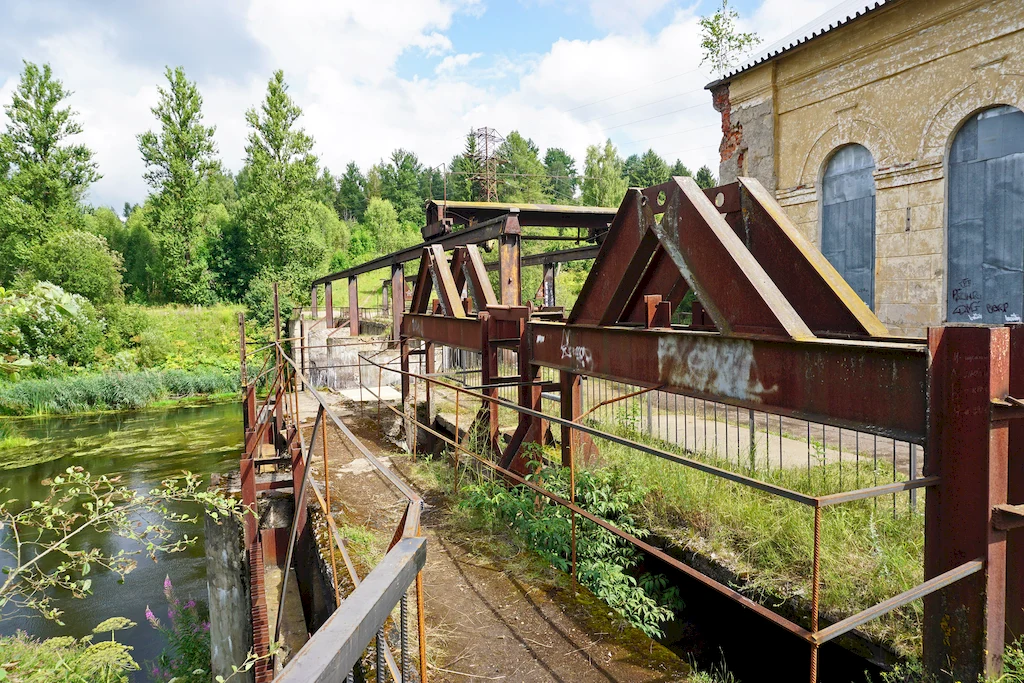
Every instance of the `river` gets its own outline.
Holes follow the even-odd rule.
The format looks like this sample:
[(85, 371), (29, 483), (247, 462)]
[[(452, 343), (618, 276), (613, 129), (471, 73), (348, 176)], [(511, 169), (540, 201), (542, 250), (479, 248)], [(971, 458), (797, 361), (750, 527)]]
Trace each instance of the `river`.
[[(31, 446), (3, 452), (4, 463), (26, 463), (19, 467), (0, 470), (0, 488), (10, 489), (3, 497), (27, 501), (46, 495), (41, 481), (64, 471), (68, 466), (82, 466), (93, 474), (121, 475), (136, 490), (147, 491), (163, 479), (187, 470), (208, 478), (211, 473), (236, 469), (243, 441), (240, 404), (215, 405), (79, 416), (18, 419), (15, 423), (20, 434), (39, 441)], [(58, 603), (66, 626), (20, 613), (4, 614), (0, 622), (0, 634), (9, 635), (20, 629), (41, 638), (59, 635), (83, 636), (104, 619), (122, 615), (138, 623), (135, 628), (118, 633), (118, 639), (134, 647), (134, 657), (144, 668), (132, 680), (146, 681), (145, 662), (157, 658), (164, 646), (163, 638), (145, 621), (146, 605), (166, 621), (167, 604), (163, 594), (164, 577), (169, 575), (179, 598), (207, 599), (202, 523), (179, 528), (191, 536), (198, 535), (198, 542), (184, 552), (161, 556), (156, 563), (140, 555), (138, 567), (119, 585), (116, 576), (99, 571), (93, 576), (92, 595), (80, 600), (62, 596)], [(86, 545), (102, 544), (109, 549), (134, 545), (118, 539), (93, 534), (81, 540)]]

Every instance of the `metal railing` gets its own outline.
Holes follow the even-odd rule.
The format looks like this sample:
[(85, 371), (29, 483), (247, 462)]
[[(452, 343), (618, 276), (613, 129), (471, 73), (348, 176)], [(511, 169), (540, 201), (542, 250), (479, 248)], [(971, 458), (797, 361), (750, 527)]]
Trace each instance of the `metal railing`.
[[(336, 611), (325, 624), (350, 624), (352, 615), (368, 600), (374, 604), (371, 622), (389, 600), (397, 580), (389, 582), (387, 592), (377, 595), (378, 576), (390, 576), (397, 557), (405, 557), (398, 573), (403, 581), (413, 564), (416, 568), (404, 587), (414, 583), (417, 604), (420, 682), (427, 679), (422, 577), (420, 573), (425, 558), (425, 540), (421, 535), (420, 517), (423, 505), (422, 498), (366, 448), (328, 405), (323, 395), (314, 388), (279, 341), (247, 353), (243, 350), (243, 368), (252, 356), (265, 352), (268, 357), (258, 377), (273, 374), (268, 393), (257, 405), (255, 380), (246, 385), (246, 438), (244, 459), (257, 464), (264, 443), (274, 443), (278, 461), (290, 456), (294, 483), (295, 509), (289, 537), (276, 619), (270, 641), (280, 640), (288, 584), (298, 533), (306, 518), (307, 491), (311, 489), (329, 528), (328, 545)], [(405, 509), (383, 562), (364, 579), (360, 578), (332, 515), (326, 424), (330, 419), (342, 435), (406, 500)], [(374, 666), (377, 680), (383, 682), (387, 671), (395, 682), (409, 681), (412, 659), (408, 651), (408, 602), (404, 594), (390, 603), (391, 608), (401, 602), (400, 634), (401, 668), (395, 660), (384, 631), (388, 611), (373, 630), (377, 637)], [(358, 646), (353, 664), (370, 640), (361, 641), (366, 619), (361, 617), (351, 635), (353, 642), (313, 637), (294, 658), (300, 661), (299, 671), (306, 672), (310, 662), (333, 662), (348, 661), (350, 650)], [(299, 413), (299, 386), (317, 402), (317, 410), (307, 447)], [(310, 477), (318, 434), (322, 446), (324, 477), (323, 494)], [(338, 580), (337, 551), (356, 591), (343, 599)], [(253, 467), (242, 476), (243, 498), (254, 504), (256, 495), (255, 472)], [(255, 540), (254, 528), (249, 535)], [(302, 677), (293, 680), (312, 680)]]
[[(920, 477), (822, 495), (803, 493), (732, 470), (710, 464), (701, 458), (675, 452), (609, 431), (579, 419), (573, 421), (521, 406), (502, 397), (495, 398), (457, 383), (439, 373), (417, 373), (383, 365), (361, 354), (359, 362), (378, 367), (378, 373), (390, 372), (407, 377), (412, 383), (413, 406), (418, 404), (418, 384), (422, 382), (427, 390), (442, 389), (456, 396), (454, 438), (421, 421), (415, 411), (400, 410), (381, 399), (379, 376), (377, 393), (370, 387), (364, 387), (377, 401), (378, 416), (384, 406), (406, 423), (406, 434), (413, 432), (412, 449), (415, 453), (415, 433), (421, 429), (451, 447), (457, 473), (461, 456), (465, 455), (510, 485), (526, 487), (572, 512), (572, 574), (576, 575), (576, 516), (587, 519), (626, 542), (738, 603), (756, 614), (804, 641), (811, 647), (811, 682), (817, 681), (818, 651), (822, 645), (860, 626), (982, 570), (983, 558), (973, 559), (935, 577), (824, 628), (819, 628), (821, 577), (821, 530), (823, 509), (829, 507), (937, 486), (939, 477)], [(466, 446), (459, 424), (459, 404), (466, 399), (495, 404), (504, 409), (563, 428), (563, 443), (567, 438), (571, 451), (576, 449), (576, 433), (596, 438), (774, 496), (811, 508), (813, 516), (813, 536), (810, 629), (805, 627), (752, 600), (733, 588), (717, 581), (655, 546), (640, 539), (579, 506), (576, 499), (575, 457), (570, 457), (570, 494), (568, 499), (551, 492), (538, 482), (520, 475)], [(611, 403), (597, 402), (591, 409), (600, 408)], [(619, 398), (636, 396), (637, 392), (627, 392)]]

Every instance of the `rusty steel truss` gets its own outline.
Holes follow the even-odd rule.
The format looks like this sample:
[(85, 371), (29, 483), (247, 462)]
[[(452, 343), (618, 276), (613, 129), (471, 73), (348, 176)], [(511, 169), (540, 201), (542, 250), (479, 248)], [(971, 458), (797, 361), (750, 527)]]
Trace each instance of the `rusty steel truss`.
[[(420, 259), (407, 312), (405, 297), (392, 296), (393, 342), (401, 347), (402, 401), (409, 400), (409, 355), (425, 352), (425, 378), (434, 377), (434, 346), (443, 345), (482, 354), (481, 419), (486, 422), (497, 469), (520, 483), (527, 467), (524, 444), (544, 442), (551, 422), (561, 429), (562, 461), (568, 467), (590, 437), (614, 438), (581, 423), (580, 377), (595, 377), (922, 444), (927, 455), (923, 478), (826, 496), (807, 496), (673, 455), (670, 459), (815, 508), (815, 570), (811, 629), (795, 624), (705, 576), (701, 580), (810, 644), (812, 682), (820, 644), (912, 600), (924, 598), (924, 661), (930, 672), (955, 681), (999, 672), (1005, 638), (1024, 633), (1024, 405), (1013, 396), (1024, 396), (1024, 327), (946, 327), (929, 329), (927, 339), (894, 338), (821, 253), (795, 227), (771, 194), (753, 178), (703, 191), (689, 178), (675, 178), (661, 186), (629, 190), (618, 210), (601, 218), (547, 206), (543, 224), (585, 229), (594, 245), (522, 258), (523, 214), (515, 207), (478, 209), (484, 218), (452, 233), (443, 212), (433, 206), (433, 241), (314, 282), (312, 301), (315, 309), (318, 284), (326, 285), (327, 317), (331, 321), (330, 282), (348, 277), (353, 302), (357, 275), (389, 264), (392, 268), (392, 292), (405, 292), (404, 262)], [(818, 543), (823, 506), (927, 487), (924, 584), (820, 631), (817, 624)], [(576, 258), (595, 258), (574, 308), (567, 313), (553, 307), (553, 295), (540, 310), (521, 301), (521, 266), (556, 263)], [(506, 444), (498, 438), (498, 385), (518, 385), (518, 427)], [(476, 243), (498, 241), (497, 292)], [(504, 348), (518, 357), (518, 377), (500, 377), (498, 358)], [(560, 420), (544, 416), (541, 405), (543, 391), (559, 391)], [(696, 296), (688, 323), (672, 322), (678, 308), (690, 291)], [(542, 382), (541, 368), (558, 371), (558, 382)], [(358, 334), (357, 311), (352, 314), (352, 334)]]

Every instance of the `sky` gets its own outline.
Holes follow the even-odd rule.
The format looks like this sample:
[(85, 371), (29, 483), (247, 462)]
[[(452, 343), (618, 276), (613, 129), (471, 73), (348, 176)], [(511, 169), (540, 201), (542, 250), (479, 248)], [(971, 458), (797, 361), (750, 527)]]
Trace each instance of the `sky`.
[[(224, 167), (235, 172), (243, 166), (246, 135), (245, 110), (259, 105), (273, 70), (283, 69), (293, 97), (305, 112), (299, 122), (313, 138), (321, 164), (339, 175), (351, 160), (364, 170), (400, 146), (414, 152), (425, 166), (443, 165), (462, 149), (468, 130), (489, 125), (503, 135), (517, 129), (541, 148), (561, 147), (575, 157), (580, 171), (587, 146), (611, 139), (623, 157), (652, 148), (672, 163), (678, 158), (694, 171), (705, 164), (718, 172), (719, 117), (704, 86), (714, 78), (707, 65), (701, 66), (698, 18), (716, 11), (718, 2), (657, 0), (129, 0), (0, 0), (0, 103), (8, 104), (24, 60), (49, 64), (71, 92), (70, 103), (85, 131), (77, 138), (92, 148), (102, 176), (86, 197), (93, 205), (119, 207), (144, 200), (148, 192), (136, 136), (157, 126), (152, 113), (166, 66), (182, 65), (203, 96), (205, 123), (216, 126), (215, 141)], [(743, 30), (755, 31), (767, 46), (836, 4), (836, 0), (732, 0)]]

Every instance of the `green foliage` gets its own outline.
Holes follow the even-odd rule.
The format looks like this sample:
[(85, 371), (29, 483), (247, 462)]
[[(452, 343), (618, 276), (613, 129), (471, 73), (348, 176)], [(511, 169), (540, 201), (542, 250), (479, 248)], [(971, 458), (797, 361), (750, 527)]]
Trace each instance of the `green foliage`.
[(550, 201), (546, 189), (546, 168), (539, 158), (539, 150), (532, 140), (525, 138), (517, 131), (511, 131), (499, 147), (496, 155), (502, 160), (498, 193), (500, 201), (519, 203), (534, 203)]
[[(49, 683), (57, 680), (69, 683), (129, 683), (128, 673), (140, 669), (130, 654), (133, 648), (113, 640), (101, 640), (93, 644), (93, 635), (78, 639), (66, 636), (56, 637), (41, 641), (19, 631), (15, 636), (0, 637), (0, 681), (10, 680), (20, 683)], [(127, 624), (135, 625), (126, 619)]]
[(161, 124), (159, 133), (149, 131), (138, 136), (139, 149), (147, 168), (144, 178), (156, 192), (151, 198), (155, 215), (150, 227), (160, 248), (163, 297), (170, 301), (195, 304), (211, 301), (211, 275), (208, 265), (211, 236), (203, 216), (209, 197), (209, 179), (220, 167), (214, 158), (216, 148), (213, 138), (215, 128), (202, 124), (202, 98), (195, 83), (188, 80), (182, 67), (173, 70), (168, 67), (165, 72), (169, 87), (159, 87), (160, 102), (151, 110)]
[(576, 201), (575, 194), (580, 181), (575, 165), (575, 160), (562, 148), (549, 148), (546, 152), (544, 159), (544, 167), (547, 175), (546, 182), (546, 192), (553, 202), (561, 204), (571, 204)]
[(345, 172), (339, 181), (337, 195), (334, 206), (339, 216), (346, 221), (360, 220), (367, 206), (366, 185), (366, 179), (353, 161), (347, 165)]
[(103, 340), (104, 325), (91, 304), (81, 296), (67, 293), (52, 283), (37, 283), (28, 293), (0, 293), (0, 352), (9, 362), (20, 358), (35, 362), (57, 358), (70, 365), (85, 365), (95, 360), (97, 348)]
[(709, 17), (703, 17), (699, 20), (701, 31), (702, 66), (705, 62), (710, 62), (712, 69), (719, 78), (723, 77), (730, 68), (736, 64), (743, 53), (757, 46), (761, 41), (757, 34), (740, 32), (736, 28), (736, 21), (739, 17), (738, 13), (728, 6), (728, 0), (722, 0), (721, 8)]
[[(577, 522), (577, 572), (579, 581), (634, 625), (653, 637), (662, 636), (661, 627), (673, 618), (673, 610), (681, 608), (682, 602), (676, 588), (670, 585), (666, 577), (637, 570), (642, 558), (636, 548), (587, 519), (579, 518)], [(477, 513), (489, 525), (509, 528), (558, 569), (567, 572), (571, 570), (571, 512), (566, 508), (552, 503), (524, 486), (508, 488), (503, 483), (484, 480), (465, 486), (461, 506)], [(618, 468), (579, 471), (576, 476), (576, 501), (584, 509), (639, 538), (644, 538), (649, 532), (636, 523), (632, 509), (643, 501), (647, 493), (626, 471)], [(549, 492), (567, 499), (570, 495), (570, 476), (568, 468), (537, 466), (528, 479), (541, 483)]]
[(454, 156), (448, 168), (449, 176), (447, 191), (448, 198), (458, 201), (482, 201), (484, 197), (484, 192), (479, 179), (482, 169), (476, 136), (471, 131), (466, 138), (466, 144), (463, 152)]
[(67, 414), (98, 410), (130, 410), (141, 409), (160, 399), (235, 392), (239, 389), (238, 376), (215, 370), (168, 370), (160, 371), (147, 370), (132, 372), (111, 372), (62, 378), (29, 379), (11, 384), (0, 384), (0, 415)]
[(122, 281), (123, 266), (121, 256), (109, 249), (105, 237), (80, 230), (74, 230), (54, 234), (34, 252), (32, 266), (33, 274), (38, 280), (51, 282), (69, 293), (81, 295), (97, 306), (104, 306), (123, 301), (124, 296)]
[(373, 198), (369, 201), (361, 224), (366, 228), (376, 251), (387, 253), (394, 251), (403, 243), (402, 229), (398, 219), (398, 215), (391, 201), (387, 199)]
[(703, 189), (708, 189), (717, 186), (717, 180), (710, 168), (705, 165), (700, 168), (694, 178), (697, 185)]
[(646, 188), (666, 182), (672, 177), (667, 163), (651, 149), (650, 149), (641, 156), (635, 154), (626, 159), (623, 169), (630, 187)]
[(670, 177), (683, 176), (685, 177), (692, 176), (691, 172), (681, 160), (677, 159), (671, 168), (669, 173)]
[(390, 201), (401, 223), (410, 223), (418, 228), (422, 224), (424, 201), (429, 195), (429, 178), (424, 178), (424, 170), (416, 155), (407, 150), (399, 148), (393, 151), (387, 163), (382, 163), (377, 167), (380, 175), (380, 197)]
[(41, 67), (26, 60), (19, 83), (4, 110), (8, 120), (5, 131), (0, 137), (0, 283), (8, 283), (29, 262), (32, 250), (54, 232), (83, 227), (83, 215), (80, 202), (89, 185), (100, 177), (90, 149), (83, 144), (69, 144), (68, 139), (82, 132), (74, 111), (69, 106), (62, 106), (71, 93), (54, 77), (48, 63)]
[[(62, 612), (54, 601), (55, 589), (65, 590), (74, 598), (83, 598), (91, 593), (93, 569), (102, 568), (122, 579), (136, 568), (136, 557), (143, 554), (155, 560), (159, 553), (180, 552), (193, 544), (196, 539), (185, 534), (177, 538), (168, 523), (195, 524), (200, 520), (199, 515), (171, 511), (169, 503), (198, 503), (215, 521), (227, 514), (243, 514), (244, 509), (239, 501), (208, 489), (201, 478), (186, 472), (180, 477), (162, 481), (159, 487), (143, 493), (123, 483), (119, 477), (94, 476), (80, 467), (68, 467), (62, 474), (41, 482), (49, 489), (44, 497), (28, 502), (13, 498), (0, 503), (0, 524), (11, 532), (0, 539), (0, 557), (4, 579), (0, 586), (0, 616), (9, 609), (31, 610), (59, 624)], [(96, 546), (71, 542), (86, 530), (101, 534), (109, 534), (132, 542), (139, 550), (128, 550), (124, 544)], [(104, 622), (105, 629), (114, 625)]]
[(191, 599), (182, 602), (175, 594), (172, 584), (168, 576), (164, 583), (164, 594), (168, 604), (167, 623), (161, 622), (147, 606), (146, 617), (149, 624), (167, 639), (168, 645), (155, 661), (146, 666), (151, 681), (183, 683), (207, 683), (210, 679), (211, 653), (210, 625), (207, 604)]
[(603, 147), (592, 145), (587, 148), (582, 189), (582, 204), (590, 206), (619, 206), (624, 196), (628, 185), (623, 175), (623, 163), (609, 138)]

